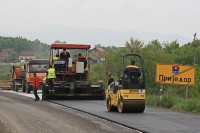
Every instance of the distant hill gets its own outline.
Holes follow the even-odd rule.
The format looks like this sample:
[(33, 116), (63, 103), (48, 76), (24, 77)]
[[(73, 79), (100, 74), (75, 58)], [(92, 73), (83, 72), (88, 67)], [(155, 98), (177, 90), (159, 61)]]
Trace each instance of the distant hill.
[(38, 39), (42, 42), (49, 44), (53, 43), (57, 40), (61, 41), (65, 41), (69, 43), (83, 43), (90, 44), (93, 46), (99, 44), (103, 45), (104, 46), (117, 46), (119, 47), (124, 46), (125, 42), (130, 40), (130, 38), (138, 39), (142, 41), (146, 44), (154, 39), (158, 39), (161, 42), (170, 42), (176, 40), (181, 44), (185, 44), (191, 41), (192, 40), (185, 37), (176, 35), (159, 34), (151, 33), (146, 33), (134, 31), (122, 31), (118, 30), (100, 29), (95, 29), (79, 28), (69, 27), (58, 25), (53, 25), (51, 26), (45, 27), (34, 31), (23, 33), (25, 32), (19, 32), (19, 30), (11, 29), (1, 29), (0, 32), (0, 37), (1, 35), (12, 36), (22, 36), (29, 39), (33, 40)]

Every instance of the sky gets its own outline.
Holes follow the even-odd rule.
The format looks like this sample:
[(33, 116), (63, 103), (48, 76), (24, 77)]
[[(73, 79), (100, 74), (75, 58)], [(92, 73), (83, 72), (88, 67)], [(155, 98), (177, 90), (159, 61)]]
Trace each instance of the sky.
[(200, 4), (200, 0), (0, 0), (0, 30), (5, 28), (16, 29), (22, 32), (29, 32), (53, 25), (60, 25), (69, 27), (88, 28), (95, 28), (115, 30), (132, 30), (140, 32), (160, 34), (171, 34), (183, 36), (192, 39), (194, 34), (197, 33), (197, 38), (200, 38), (200, 10), (199, 6)]

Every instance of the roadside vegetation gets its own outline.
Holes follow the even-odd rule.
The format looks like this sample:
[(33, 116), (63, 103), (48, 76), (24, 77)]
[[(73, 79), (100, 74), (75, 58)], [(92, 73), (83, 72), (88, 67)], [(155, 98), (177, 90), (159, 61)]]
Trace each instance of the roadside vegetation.
[(147, 95), (146, 102), (146, 104), (152, 106), (157, 107), (161, 107), (175, 110), (184, 111), (196, 113), (198, 113), (199, 115), (200, 111), (200, 99), (198, 98), (191, 98), (193, 97), (186, 99), (185, 98), (178, 96), (174, 96), (170, 94), (164, 94), (162, 98), (162, 100), (161, 101), (158, 95)]
[(0, 80), (9, 80), (10, 76), (10, 72), (9, 74), (11, 66), (12, 65), (0, 65)]

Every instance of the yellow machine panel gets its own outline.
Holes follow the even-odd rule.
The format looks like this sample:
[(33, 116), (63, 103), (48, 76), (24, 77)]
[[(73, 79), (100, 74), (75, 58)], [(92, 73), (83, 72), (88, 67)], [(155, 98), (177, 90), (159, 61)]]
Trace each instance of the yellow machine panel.
[(129, 100), (128, 99), (143, 100), (145, 99), (145, 90), (141, 89), (129, 89), (127, 90), (120, 90), (120, 94), (121, 93), (120, 95), (124, 98), (123, 99)]

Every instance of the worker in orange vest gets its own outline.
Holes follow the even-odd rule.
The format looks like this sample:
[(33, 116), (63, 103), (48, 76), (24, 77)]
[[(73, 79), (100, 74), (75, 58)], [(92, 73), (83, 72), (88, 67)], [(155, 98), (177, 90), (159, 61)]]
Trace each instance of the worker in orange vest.
[(84, 70), (87, 66), (87, 61), (85, 57), (80, 53), (78, 55), (79, 62), (84, 62)]

